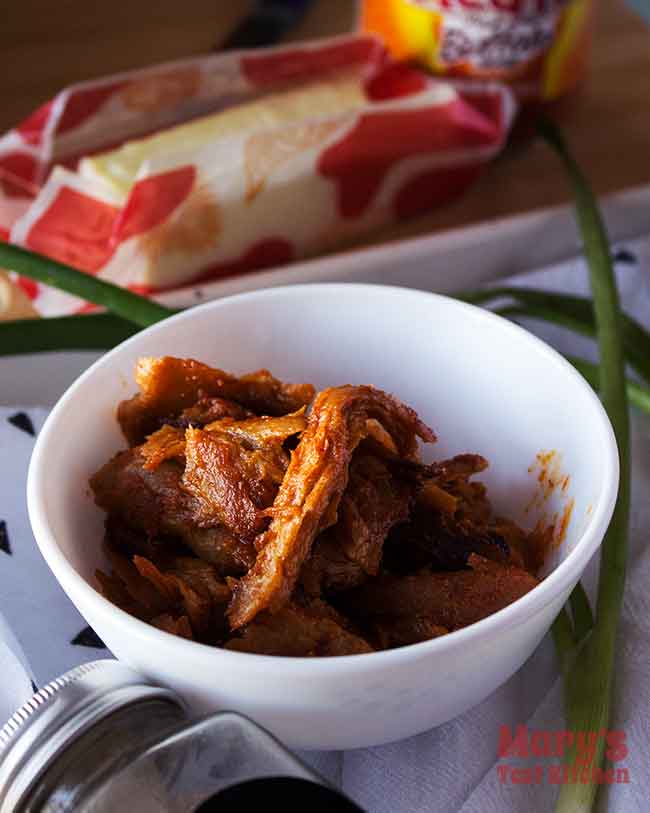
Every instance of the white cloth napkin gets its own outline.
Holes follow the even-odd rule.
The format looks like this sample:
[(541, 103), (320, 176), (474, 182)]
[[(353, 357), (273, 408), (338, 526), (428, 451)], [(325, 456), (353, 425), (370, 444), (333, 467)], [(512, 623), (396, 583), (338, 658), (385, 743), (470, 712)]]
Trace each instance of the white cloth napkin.
[(0, 693), (0, 726), (12, 715), (18, 706), (27, 700), (33, 692), (35, 683), (31, 679), (29, 667), (24, 654), (11, 629), (0, 614), (0, 666), (2, 670), (2, 689)]
[[(490, 697), (458, 719), (425, 734), (391, 745), (347, 752), (307, 753), (302, 756), (367, 810), (379, 813), (521, 813), (545, 813), (551, 809), (558, 789), (549, 784), (531, 785), (503, 784), (499, 778), (498, 740), (501, 725), (527, 724), (531, 730), (562, 730), (562, 694), (552, 646), (548, 637), (525, 666)], [(0, 609), (26, 652), (38, 686), (84, 661), (110, 655), (67, 599), (39, 555), (28, 522), (25, 501), (26, 472), (35, 436), (45, 419), (46, 409), (13, 407), (0, 409), (0, 528)], [(629, 783), (612, 785), (608, 792), (610, 813), (645, 813), (648, 809), (647, 783), (650, 761), (650, 709), (647, 701), (650, 690), (650, 547), (646, 543), (646, 529), (650, 527), (650, 505), (646, 499), (650, 482), (650, 418), (633, 413), (633, 492), (630, 537), (631, 554), (619, 648), (613, 728), (625, 730), (629, 754), (621, 764), (628, 769)], [(646, 324), (650, 324), (650, 237), (618, 248), (617, 276), (626, 309)], [(517, 284), (542, 286), (565, 291), (588, 292), (588, 285), (583, 263), (578, 260), (516, 279)], [(549, 326), (529, 325), (562, 351), (594, 358), (593, 343)], [(24, 700), (27, 679), (13, 657), (15, 685), (8, 687), (9, 657), (0, 647), (1, 690), (0, 713), (6, 713), (7, 699), (15, 692), (15, 706)], [(592, 595), (596, 576), (596, 562), (591, 562), (585, 582)]]

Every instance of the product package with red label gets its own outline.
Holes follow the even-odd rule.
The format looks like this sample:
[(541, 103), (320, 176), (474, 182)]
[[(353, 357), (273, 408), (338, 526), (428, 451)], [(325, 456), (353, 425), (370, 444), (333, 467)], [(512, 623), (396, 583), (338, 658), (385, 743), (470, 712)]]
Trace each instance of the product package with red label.
[(361, 28), (383, 37), (394, 58), (415, 60), (440, 76), (488, 78), (507, 82), (522, 102), (552, 101), (574, 90), (584, 74), (590, 47), (594, 0), (361, 0)]
[[(278, 48), (217, 54), (70, 86), (0, 140), (0, 237), (142, 293), (152, 294), (252, 270), (273, 267), (332, 248), (373, 229), (443, 204), (462, 192), (505, 143), (516, 107), (510, 90), (500, 84), (440, 80), (409, 66), (391, 61), (381, 41), (371, 36), (352, 36)], [(39, 313), (48, 315), (88, 311), (86, 303), (48, 287), (22, 281)]]

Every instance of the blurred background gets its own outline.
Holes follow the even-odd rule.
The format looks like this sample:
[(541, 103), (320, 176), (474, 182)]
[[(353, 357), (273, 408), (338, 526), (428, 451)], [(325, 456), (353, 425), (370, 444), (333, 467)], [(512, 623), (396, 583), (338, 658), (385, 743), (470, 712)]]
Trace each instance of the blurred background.
[[(56, 3), (44, 3), (40, 0), (23, 0), (3, 9), (3, 70), (0, 74), (0, 132), (8, 129), (69, 83), (163, 61), (178, 59), (220, 48), (259, 4), (248, 0), (195, 0), (180, 5), (176, 0), (158, 0), (154, 3), (114, 1), (90, 4), (87, 0), (60, 0)], [(650, 9), (649, 0), (598, 0), (590, 71), (579, 92), (566, 99), (558, 112), (566, 133), (599, 195), (649, 183), (648, 136), (650, 129), (650, 27), (637, 12)], [(512, 148), (488, 169), (471, 193), (443, 211), (399, 228), (400, 237), (435, 228), (461, 225), (564, 202), (569, 198), (560, 166), (541, 143)], [(307, 8), (301, 22), (283, 38), (291, 40), (328, 36), (350, 30), (355, 25), (356, 3), (352, 0), (294, 0)]]

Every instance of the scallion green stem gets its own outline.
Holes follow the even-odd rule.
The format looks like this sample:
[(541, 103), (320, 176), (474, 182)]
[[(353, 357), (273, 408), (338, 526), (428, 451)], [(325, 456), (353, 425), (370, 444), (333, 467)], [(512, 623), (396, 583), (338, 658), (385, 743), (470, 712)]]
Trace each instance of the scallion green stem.
[(561, 672), (565, 674), (568, 670), (576, 644), (572, 622), (567, 610), (563, 607), (552, 625), (551, 631)]
[[(566, 684), (566, 699), (568, 726), (573, 732), (596, 732), (596, 751), (592, 766), (602, 767), (605, 739), (598, 734), (609, 729), (616, 637), (625, 581), (630, 488), (629, 444), (629, 419), (625, 380), (625, 366), (621, 312), (608, 240), (595, 198), (579, 167), (569, 152), (559, 131), (551, 122), (544, 119), (539, 124), (540, 133), (559, 155), (569, 175), (575, 196), (577, 217), (589, 270), (600, 358), (600, 380), (601, 398), (612, 423), (618, 444), (620, 463), (620, 481), (618, 499), (610, 525), (602, 545), (595, 624), (591, 634), (569, 668)], [(561, 789), (555, 813), (587, 813), (591, 810), (599, 787), (594, 781), (582, 782), (564, 784)], [(574, 745), (568, 757), (575, 764), (577, 753)]]
[[(583, 332), (578, 324), (570, 317), (562, 313), (558, 313), (551, 309), (538, 306), (511, 305), (495, 309), (494, 313), (513, 319), (526, 318), (544, 321), (574, 330), (578, 332)], [(650, 413), (650, 389), (628, 378), (626, 382), (626, 390), (630, 404), (647, 413)], [(578, 358), (567, 359), (574, 365), (597, 391), (600, 387), (600, 379), (599, 366)], [(637, 367), (630, 362), (631, 366)]]
[[(592, 337), (596, 336), (596, 325), (592, 300), (585, 297), (522, 287), (509, 286), (482, 289), (463, 293), (459, 298), (475, 304), (484, 304), (498, 300), (513, 300), (518, 305), (537, 310), (542, 318), (553, 321), (581, 334)], [(625, 352), (629, 363), (646, 381), (650, 382), (650, 333), (640, 324), (627, 314), (621, 313), (622, 336)]]
[(64, 350), (108, 350), (138, 332), (140, 328), (134, 323), (113, 315), (102, 313), (64, 317), (33, 319), (0, 322), (0, 355), (11, 355)]
[(585, 591), (580, 582), (579, 582), (570, 595), (569, 600), (573, 621), (574, 637), (577, 645), (583, 641), (587, 635), (592, 630), (594, 623), (594, 617), (590, 603)]
[(498, 314), (506, 317), (515, 319), (521, 317), (542, 320), (563, 327), (586, 336), (595, 336), (595, 330), (591, 330), (588, 325), (572, 315), (557, 311), (552, 308), (547, 306), (522, 304), (517, 304), (506, 305), (496, 308), (494, 312)]
[[(644, 386), (627, 378), (626, 387), (629, 403), (645, 413), (650, 413), (650, 388)], [(574, 357), (566, 357), (570, 362), (583, 376), (595, 390), (599, 391), (600, 387), (600, 369), (598, 365), (589, 362), (585, 360)]]
[(173, 311), (153, 301), (87, 273), (82, 272), (44, 256), (14, 245), (0, 242), (0, 267), (10, 270), (68, 292), (85, 300), (104, 307), (116, 315), (144, 327), (151, 325), (171, 315)]
[(582, 642), (593, 626), (594, 620), (589, 599), (581, 583), (578, 582), (569, 597), (569, 606), (571, 610), (570, 616), (565, 605), (552, 626), (552, 633), (557, 653), (561, 671), (565, 672), (572, 658), (575, 654), (576, 647)]
[(556, 619), (552, 627), (552, 633), (562, 673), (566, 671), (575, 653), (576, 648), (584, 639), (593, 627), (594, 619), (589, 599), (581, 583), (578, 582), (569, 597), (569, 604), (571, 611), (570, 617), (565, 606)]
[[(526, 318), (544, 321), (564, 327), (582, 333), (581, 325), (565, 314), (556, 312), (552, 309), (538, 306), (520, 305), (508, 305), (497, 309), (494, 313), (513, 319)], [(627, 395), (630, 403), (644, 412), (650, 412), (650, 389), (628, 378), (626, 382)], [(599, 366), (578, 358), (567, 359), (574, 365), (597, 391), (600, 387), (600, 379)], [(632, 367), (637, 367), (630, 362)]]

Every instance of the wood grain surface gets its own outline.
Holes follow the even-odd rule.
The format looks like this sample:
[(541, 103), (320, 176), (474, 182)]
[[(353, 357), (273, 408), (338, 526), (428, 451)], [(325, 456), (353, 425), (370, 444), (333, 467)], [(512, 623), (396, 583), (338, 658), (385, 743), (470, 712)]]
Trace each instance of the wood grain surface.
[[(86, 0), (59, 0), (55, 3), (33, 0), (12, 0), (3, 13), (3, 70), (0, 74), (0, 131), (8, 128), (70, 82), (204, 52), (221, 42), (251, 5), (245, 0), (193, 0), (179, 4), (177, 0), (93, 2)], [(597, 0), (595, 35), (589, 75), (578, 93), (568, 99), (555, 111), (569, 140), (598, 192), (604, 194), (650, 182), (650, 28), (618, 0)], [(527, 141), (508, 149), (462, 199), (440, 211), (374, 237), (382, 240), (477, 222), (567, 201), (569, 192), (555, 157), (539, 142)], [(349, 30), (354, 23), (355, 7), (353, 0), (320, 0), (291, 39), (325, 36)]]

